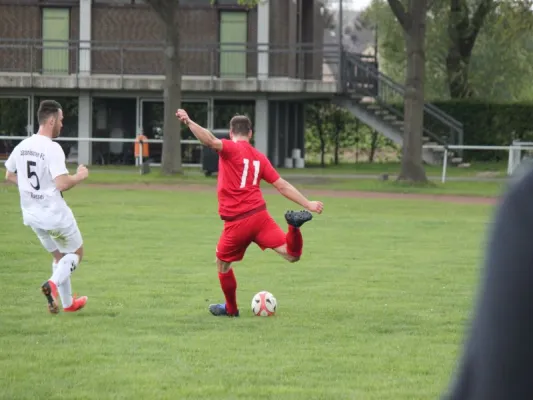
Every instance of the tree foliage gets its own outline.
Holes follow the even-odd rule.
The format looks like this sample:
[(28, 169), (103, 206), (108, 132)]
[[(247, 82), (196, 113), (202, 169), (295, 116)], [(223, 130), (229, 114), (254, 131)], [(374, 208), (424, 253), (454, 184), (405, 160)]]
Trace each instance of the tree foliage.
[[(438, 107), (463, 123), (465, 131), (469, 133), (465, 136), (465, 145), (473, 145), (508, 146), (515, 140), (529, 142), (533, 141), (533, 126), (531, 122), (531, 116), (533, 112), (533, 106), (530, 102), (524, 103), (520, 102), (506, 103), (488, 102), (483, 99), (476, 100), (474, 99), (462, 100), (451, 100), (433, 103)], [(490, 151), (464, 150), (464, 157), (465, 161), (489, 161), (506, 160), (509, 152), (500, 150)]]
[[(341, 162), (342, 153), (348, 150), (353, 150), (354, 157), (353, 161), (358, 162), (361, 155), (370, 162), (374, 161), (376, 150), (386, 147), (396, 150), (394, 143), (358, 120), (347, 110), (329, 102), (314, 102), (307, 105), (306, 112), (306, 132), (305, 141), (307, 154), (317, 154), (320, 158), (320, 163), (323, 168), (331, 162), (336, 165)], [(333, 156), (330, 161), (327, 156)]]
[[(468, 18), (463, 18), (463, 26), (451, 17), (452, 0), (435, 1), (427, 19), (426, 50), (426, 81), (425, 90), (426, 98), (431, 100), (455, 97), (459, 98), (470, 97), (509, 101), (533, 99), (533, 91), (529, 84), (533, 71), (533, 17), (531, 11), (531, 0), (509, 0), (493, 1), (489, 12), (484, 16), (484, 22), (475, 35), (477, 23), (473, 15), (480, 15), (480, 7), (487, 3), (480, 0), (468, 0), (464, 2), (462, 12), (468, 14)], [(378, 44), (381, 70), (398, 82), (403, 79), (406, 63), (406, 57), (402, 30), (394, 21), (394, 15), (384, 0), (375, 0), (364, 13), (364, 18), (378, 25)], [(464, 45), (460, 52), (466, 57), (459, 65), (458, 75), (454, 75), (450, 63), (450, 52), (455, 51), (452, 36), (456, 42)]]

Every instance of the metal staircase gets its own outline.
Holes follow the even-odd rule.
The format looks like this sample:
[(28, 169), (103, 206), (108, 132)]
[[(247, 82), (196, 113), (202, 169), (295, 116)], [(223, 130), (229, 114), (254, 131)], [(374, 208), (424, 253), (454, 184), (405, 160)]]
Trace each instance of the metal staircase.
[[(400, 145), (403, 141), (404, 118), (403, 107), (405, 88), (385, 75), (378, 71), (374, 57), (368, 57), (344, 52), (342, 56), (341, 83), (341, 94), (335, 99), (335, 103), (350, 110), (355, 117)], [(425, 103), (424, 108), (423, 144), (429, 147), (437, 145), (463, 145), (463, 124), (430, 103)], [(424, 148), (422, 156), (425, 162), (435, 164), (442, 162), (444, 153), (442, 149)], [(448, 151), (449, 161), (453, 163), (462, 163), (462, 151)]]

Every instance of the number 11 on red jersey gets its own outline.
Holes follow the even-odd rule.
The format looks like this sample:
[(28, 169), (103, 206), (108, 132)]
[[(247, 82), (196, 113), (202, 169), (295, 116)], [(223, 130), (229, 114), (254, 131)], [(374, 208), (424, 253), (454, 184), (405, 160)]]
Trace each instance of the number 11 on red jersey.
[[(244, 167), (243, 172), (241, 178), (241, 183), (240, 188), (244, 188), (246, 186), (246, 182), (248, 174), (250, 161), (246, 157), (243, 161)], [(256, 160), (253, 160), (252, 165), (253, 163), (254, 173), (254, 177), (252, 185), (257, 185), (258, 178), (259, 174), (260, 165), (260, 161)]]

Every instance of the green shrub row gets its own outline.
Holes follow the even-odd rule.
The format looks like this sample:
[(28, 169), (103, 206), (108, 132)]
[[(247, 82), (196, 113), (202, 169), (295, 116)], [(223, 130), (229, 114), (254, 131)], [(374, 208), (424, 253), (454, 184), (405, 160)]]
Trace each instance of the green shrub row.
[[(513, 140), (520, 140), (533, 142), (533, 104), (504, 104), (484, 103), (477, 101), (447, 101), (432, 103), (436, 106), (462, 123), (464, 128), (464, 145), (498, 145), (509, 146)], [(465, 151), (463, 156), (466, 161), (491, 161), (506, 160), (509, 155), (506, 151)]]

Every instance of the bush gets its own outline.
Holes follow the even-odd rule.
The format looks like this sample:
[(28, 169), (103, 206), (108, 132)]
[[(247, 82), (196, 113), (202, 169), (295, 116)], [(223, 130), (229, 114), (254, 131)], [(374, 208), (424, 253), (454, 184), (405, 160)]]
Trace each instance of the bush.
[[(507, 146), (511, 144), (513, 140), (533, 141), (533, 104), (518, 103), (514, 104), (501, 104), (489, 103), (471, 100), (437, 102), (433, 104), (459, 121), (463, 123), (464, 129), (464, 145), (492, 145)], [(470, 151), (464, 150), (464, 159), (470, 161), (497, 161), (507, 159), (508, 155), (506, 151)]]

